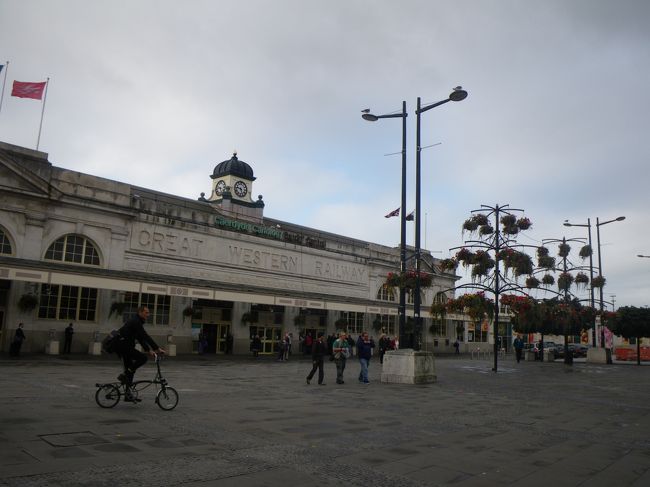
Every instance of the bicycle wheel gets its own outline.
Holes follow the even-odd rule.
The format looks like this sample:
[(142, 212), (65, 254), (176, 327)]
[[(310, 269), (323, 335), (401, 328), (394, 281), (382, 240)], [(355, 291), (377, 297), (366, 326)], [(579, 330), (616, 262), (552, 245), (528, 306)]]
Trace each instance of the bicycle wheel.
[(179, 398), (177, 391), (173, 388), (168, 386), (161, 389), (158, 393), (156, 397), (156, 402), (161, 409), (169, 411), (173, 409), (177, 406)]
[(95, 399), (98, 405), (103, 408), (111, 408), (115, 406), (119, 401), (120, 397), (120, 392), (117, 386), (113, 384), (104, 384), (99, 387), (95, 395)]

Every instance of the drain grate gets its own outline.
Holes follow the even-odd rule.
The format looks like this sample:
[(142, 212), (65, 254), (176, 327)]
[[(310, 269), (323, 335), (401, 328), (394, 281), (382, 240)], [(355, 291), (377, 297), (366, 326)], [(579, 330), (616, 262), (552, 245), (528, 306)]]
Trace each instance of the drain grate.
[(41, 439), (50, 445), (56, 447), (67, 447), (87, 445), (91, 445), (107, 443), (108, 441), (89, 431), (82, 431), (80, 432), (75, 432), (56, 434), (40, 435)]

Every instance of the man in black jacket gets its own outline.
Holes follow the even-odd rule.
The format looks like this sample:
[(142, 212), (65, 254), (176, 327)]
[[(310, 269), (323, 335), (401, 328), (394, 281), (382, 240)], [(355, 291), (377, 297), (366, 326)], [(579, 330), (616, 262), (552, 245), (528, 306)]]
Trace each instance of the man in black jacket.
[(318, 385), (325, 385), (323, 381), (324, 379), (324, 358), (328, 351), (327, 343), (323, 339), (324, 333), (319, 331), (317, 340), (312, 345), (312, 361), (313, 367), (306, 379), (307, 384), (310, 384), (310, 381), (313, 377), (317, 369), (319, 374), (318, 381)]
[[(118, 380), (130, 386), (132, 384), (134, 375), (136, 370), (147, 362), (147, 356), (135, 349), (135, 341), (137, 340), (145, 351), (149, 352), (152, 356), (158, 353), (165, 353), (164, 349), (160, 348), (144, 329), (144, 325), (150, 313), (148, 307), (142, 306), (137, 309), (137, 315), (130, 319), (119, 329), (119, 333), (121, 340), (118, 355), (123, 359), (124, 367), (124, 372), (118, 376)], [(127, 400), (132, 400), (127, 392)]]

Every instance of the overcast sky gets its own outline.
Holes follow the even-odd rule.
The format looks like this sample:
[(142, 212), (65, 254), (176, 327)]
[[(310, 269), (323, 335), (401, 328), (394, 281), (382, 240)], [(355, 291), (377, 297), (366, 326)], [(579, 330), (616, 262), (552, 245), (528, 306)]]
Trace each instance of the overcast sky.
[[(415, 207), (415, 106), (418, 95), (424, 104), (445, 99), (454, 86), (461, 85), (470, 93), (465, 102), (445, 104), (422, 115), (422, 146), (442, 143), (422, 151), (422, 242), (439, 257), (450, 256), (449, 248), (462, 245), (461, 224), (473, 209), (496, 204), (525, 209), (534, 226), (518, 241), (535, 246), (544, 238), (587, 237), (586, 228), (563, 228), (564, 219), (577, 223), (627, 216), (626, 221), (600, 226), (606, 301), (614, 293), (616, 305), (650, 305), (650, 260), (635, 256), (650, 253), (649, 123), (650, 105), (650, 3), (646, 0), (425, 0), (327, 0), (186, 0), (182, 2), (163, 0), (0, 0), (0, 63), (10, 61), (0, 120), (0, 140), (35, 149), (42, 103), (9, 96), (13, 80), (38, 82), (50, 78), (40, 147), (55, 165), (195, 199), (212, 188), (209, 176), (217, 163), (230, 158), (233, 150), (255, 170), (254, 194), (264, 195), (266, 216), (391, 246), (399, 245), (399, 219), (383, 216), (400, 205), (401, 155), (384, 156), (401, 150), (401, 126), (399, 118), (370, 123), (361, 119), (362, 108), (382, 115), (400, 110), (404, 99), (408, 110), (408, 212)], [(409, 244), (413, 244), (413, 223), (408, 223)]]

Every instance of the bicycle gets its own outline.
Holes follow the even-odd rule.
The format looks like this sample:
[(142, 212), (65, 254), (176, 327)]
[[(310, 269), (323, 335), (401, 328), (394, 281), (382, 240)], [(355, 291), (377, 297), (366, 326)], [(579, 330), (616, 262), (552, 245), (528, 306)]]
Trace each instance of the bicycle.
[(97, 390), (95, 396), (96, 403), (103, 408), (112, 408), (117, 405), (121, 398), (127, 397), (129, 392), (131, 397), (129, 401), (134, 403), (142, 401), (138, 397), (139, 393), (150, 386), (154, 386), (157, 391), (155, 401), (161, 409), (168, 411), (172, 410), (177, 406), (179, 399), (178, 392), (172, 387), (167, 385), (167, 381), (162, 375), (160, 366), (161, 356), (155, 353), (155, 362), (157, 371), (153, 380), (144, 380), (134, 381), (128, 389), (126, 384), (121, 382), (103, 383), (96, 383)]

